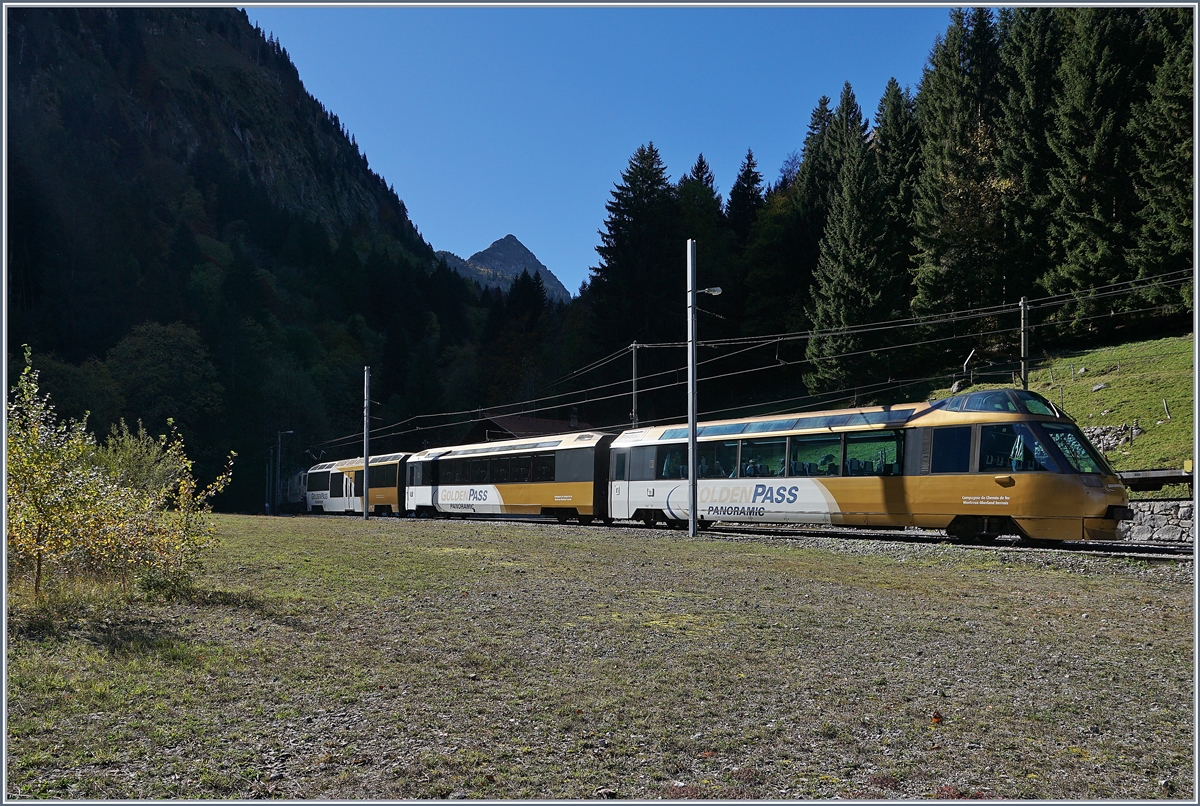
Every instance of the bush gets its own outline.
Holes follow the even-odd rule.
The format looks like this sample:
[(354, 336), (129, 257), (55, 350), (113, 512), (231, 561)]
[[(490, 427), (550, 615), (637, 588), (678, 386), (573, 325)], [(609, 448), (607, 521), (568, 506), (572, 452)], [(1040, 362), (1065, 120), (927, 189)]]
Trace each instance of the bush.
[(184, 587), (199, 566), (201, 555), (213, 542), (214, 527), (208, 517), (211, 499), (231, 481), (233, 453), (222, 475), (201, 491), (176, 431), (153, 439), (140, 424), (134, 435), (122, 421), (103, 446), (98, 446), (82, 420), (59, 421), (47, 395), (42, 395), (26, 348), (26, 363), (8, 406), (8, 558), (10, 579), (32, 575), (35, 597), (40, 595), (50, 571), (63, 578), (80, 577), (116, 581), (127, 591), (133, 581), (145, 580), (144, 588), (160, 591)]

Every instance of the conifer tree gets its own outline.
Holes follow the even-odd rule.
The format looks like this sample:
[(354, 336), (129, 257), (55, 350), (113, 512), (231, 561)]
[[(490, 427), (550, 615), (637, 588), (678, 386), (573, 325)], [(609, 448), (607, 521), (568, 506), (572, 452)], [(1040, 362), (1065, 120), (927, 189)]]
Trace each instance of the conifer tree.
[[(1137, 193), (1143, 205), (1129, 261), (1140, 278), (1193, 268), (1193, 101), (1193, 18), (1190, 8), (1155, 8), (1144, 10), (1148, 38), (1159, 41), (1162, 52), (1147, 97), (1138, 107), (1132, 119), (1130, 130), (1137, 159)], [(1145, 296), (1152, 302), (1169, 301), (1170, 297), (1155, 289)], [(1191, 286), (1183, 288), (1182, 298), (1190, 310), (1192, 300)]]
[(994, 124), (997, 105), (996, 91), (997, 43), (995, 27), (989, 9), (954, 10), (945, 36), (935, 42), (916, 101), (923, 139), (922, 166), (914, 204), (916, 239), (914, 312), (922, 314), (984, 306), (1007, 300), (1016, 289), (1009, 290), (995, 247), (1001, 237), (1000, 188), (995, 172)]
[(1044, 288), (1052, 293), (1074, 292), (1081, 300), (1067, 312), (1076, 323), (1099, 309), (1087, 299), (1093, 287), (1128, 279), (1134, 275), (1127, 261), (1140, 205), (1134, 187), (1134, 147), (1127, 133), (1144, 59), (1138, 38), (1138, 10), (1122, 8), (1062, 9), (1065, 22), (1063, 56), (1058, 73), (1062, 88), (1048, 142), (1057, 160), (1048, 177), (1056, 202), (1050, 233), (1062, 251), (1058, 262), (1043, 279)]
[[(890, 313), (882, 251), (885, 231), (883, 208), (875, 165), (866, 140), (867, 124), (847, 82), (834, 117), (833, 138), (840, 167), (815, 272), (808, 316), (815, 331), (830, 331), (885, 318)], [(805, 356), (813, 363), (813, 371), (805, 376), (805, 384), (811, 391), (839, 389), (875, 379), (877, 360), (874, 355), (852, 355), (874, 344), (873, 336), (836, 334), (813, 337), (808, 343)]]
[(914, 253), (913, 198), (920, 165), (920, 134), (916, 117), (914, 100), (907, 88), (901, 89), (897, 81), (891, 78), (879, 103), (871, 139), (871, 149), (877, 175), (885, 231), (880, 247), (883, 289), (890, 308), (886, 319), (907, 317), (912, 295), (911, 263)]
[(833, 114), (828, 96), (822, 96), (812, 113), (799, 166), (795, 171), (785, 171), (780, 182), (769, 195), (751, 232), (751, 238), (744, 255), (747, 288), (742, 330), (747, 334), (761, 334), (805, 327), (806, 319), (803, 307), (819, 255), (819, 241), (824, 228), (829, 188), (836, 175), (832, 174), (829, 135)]
[(683, 330), (684, 302), (683, 240), (678, 236), (679, 224), (675, 194), (659, 153), (652, 142), (636, 149), (605, 207), (608, 213), (597, 251), (601, 263), (592, 269), (589, 283), (592, 312), (592, 343), (599, 355), (634, 341), (662, 341), (679, 338)]
[(740, 312), (741, 284), (737, 271), (732, 232), (725, 214), (721, 196), (717, 191), (713, 172), (701, 153), (692, 168), (680, 180), (676, 190), (679, 205), (680, 225), (680, 238), (697, 240), (697, 274), (701, 287), (720, 286), (727, 292), (720, 297), (705, 300), (705, 310), (713, 309), (722, 318), (705, 320), (704, 329), (707, 337), (736, 336), (737, 332), (730, 329), (737, 325), (737, 316)]
[(765, 202), (761, 175), (758, 171), (752, 150), (748, 149), (746, 157), (741, 165), (738, 175), (730, 191), (726, 209), (726, 215), (735, 239), (736, 248), (739, 253), (744, 249), (749, 238), (751, 229)]
[(998, 245), (1009, 264), (1014, 294), (1029, 295), (1034, 284), (1057, 259), (1049, 233), (1049, 217), (1052, 205), (1048, 176), (1056, 161), (1048, 143), (1048, 130), (1052, 123), (1058, 90), (1057, 70), (1062, 42), (1060, 18), (1053, 8), (1026, 8), (1004, 11), (1000, 49), (1001, 71), (1000, 114), (997, 124), (996, 168), (1002, 183), (1003, 244)]

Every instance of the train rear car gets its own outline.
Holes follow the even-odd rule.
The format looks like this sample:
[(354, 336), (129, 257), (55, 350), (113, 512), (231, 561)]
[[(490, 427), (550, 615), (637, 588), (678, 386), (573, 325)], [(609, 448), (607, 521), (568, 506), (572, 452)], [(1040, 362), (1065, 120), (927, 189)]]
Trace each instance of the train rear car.
[[(968, 540), (1012, 533), (1044, 540), (1114, 540), (1118, 521), (1130, 517), (1127, 490), (1071, 419), (1039, 395), (1020, 390), (993, 390), (965, 394), (935, 402), (713, 422), (698, 427), (698, 518), (703, 525), (712, 521), (806, 523), (885, 528), (938, 528)], [(623, 432), (611, 445), (610, 510), (612, 517), (683, 523), (688, 517), (686, 426), (664, 426)]]
[[(308, 511), (344, 514), (362, 513), (364, 508), (363, 497), (363, 458), (359, 457), (316, 465), (308, 471)], [(398, 453), (370, 457), (370, 507), (373, 514), (382, 515), (403, 513), (404, 489), (404, 463), (409, 454)]]
[(541, 515), (589, 523), (596, 518), (608, 519), (607, 496), (608, 447), (614, 436), (597, 432), (585, 432), (425, 450), (410, 457), (406, 472), (406, 498), (408, 511), (420, 515)]

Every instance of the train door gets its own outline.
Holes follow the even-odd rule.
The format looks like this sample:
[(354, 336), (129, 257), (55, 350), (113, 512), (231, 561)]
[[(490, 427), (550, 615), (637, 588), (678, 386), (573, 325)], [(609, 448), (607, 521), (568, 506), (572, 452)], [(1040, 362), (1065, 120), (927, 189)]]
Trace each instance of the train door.
[(609, 517), (616, 519), (627, 519), (631, 517), (629, 502), (628, 463), (628, 449), (614, 449), (611, 453), (610, 471), (611, 475), (609, 509)]

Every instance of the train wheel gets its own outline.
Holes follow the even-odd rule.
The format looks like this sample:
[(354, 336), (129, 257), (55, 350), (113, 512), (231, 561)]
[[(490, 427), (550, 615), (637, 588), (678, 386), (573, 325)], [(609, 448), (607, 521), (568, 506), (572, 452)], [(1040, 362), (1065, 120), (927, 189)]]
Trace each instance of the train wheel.
[(697, 523), (699, 530), (706, 530), (710, 528), (712, 524), (712, 521), (702, 520), (698, 520)]
[(643, 521), (647, 529), (648, 528), (655, 528), (657, 520), (657, 514), (652, 511), (643, 516)]
[(568, 520), (567, 515), (561, 512), (556, 512), (555, 517), (558, 523), (562, 524), (566, 524)]
[(579, 523), (582, 525), (590, 525), (593, 521), (593, 516), (588, 516), (579, 516)]

